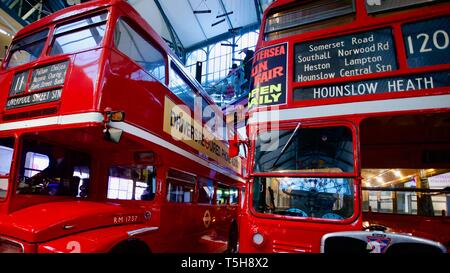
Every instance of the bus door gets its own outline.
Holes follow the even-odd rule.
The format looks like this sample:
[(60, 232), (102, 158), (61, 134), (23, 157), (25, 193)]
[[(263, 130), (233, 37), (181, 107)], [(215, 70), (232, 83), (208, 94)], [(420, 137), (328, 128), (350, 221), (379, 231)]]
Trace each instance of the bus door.
[(166, 203), (161, 210), (161, 224), (167, 240), (171, 251), (180, 252), (187, 252), (198, 251), (198, 242), (195, 242), (194, 238), (196, 222), (197, 218), (193, 217), (195, 211), (196, 205), (194, 206), (195, 188), (197, 176), (187, 172), (173, 168), (167, 170), (166, 183)]

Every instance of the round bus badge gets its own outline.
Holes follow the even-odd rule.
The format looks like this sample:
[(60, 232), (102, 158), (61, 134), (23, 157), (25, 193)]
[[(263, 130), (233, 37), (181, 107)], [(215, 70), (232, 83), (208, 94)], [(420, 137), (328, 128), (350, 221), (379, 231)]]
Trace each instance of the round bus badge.
[(208, 228), (211, 222), (211, 218), (209, 210), (206, 210), (203, 217), (203, 221), (205, 228)]
[(151, 212), (149, 211), (145, 211), (144, 216), (145, 220), (149, 220), (151, 217)]

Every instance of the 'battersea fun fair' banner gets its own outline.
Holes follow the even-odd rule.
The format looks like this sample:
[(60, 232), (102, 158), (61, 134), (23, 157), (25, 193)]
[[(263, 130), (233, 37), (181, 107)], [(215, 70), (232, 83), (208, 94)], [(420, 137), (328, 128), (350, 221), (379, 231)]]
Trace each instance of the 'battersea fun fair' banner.
[(267, 106), (287, 103), (286, 102), (286, 79), (287, 43), (272, 46), (259, 50), (255, 55), (253, 61), (253, 66), (251, 76), (251, 81), (248, 108), (260, 106)]

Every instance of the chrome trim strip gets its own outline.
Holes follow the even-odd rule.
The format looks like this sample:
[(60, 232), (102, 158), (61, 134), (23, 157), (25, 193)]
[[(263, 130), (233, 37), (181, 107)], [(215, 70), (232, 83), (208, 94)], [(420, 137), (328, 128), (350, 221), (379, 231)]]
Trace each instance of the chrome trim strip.
[(128, 231), (127, 233), (130, 237), (135, 235), (151, 231), (154, 231), (159, 229), (159, 227), (145, 227), (147, 228), (135, 229), (137, 230)]

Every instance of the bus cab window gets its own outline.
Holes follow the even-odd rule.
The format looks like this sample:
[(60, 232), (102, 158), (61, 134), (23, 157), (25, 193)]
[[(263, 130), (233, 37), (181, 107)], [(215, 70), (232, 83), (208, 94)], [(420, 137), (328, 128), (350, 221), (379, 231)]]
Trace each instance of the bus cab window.
[(131, 200), (153, 200), (155, 195), (156, 183), (156, 175), (155, 168), (152, 166), (139, 167), (131, 166), (114, 166), (109, 168), (108, 190), (107, 197), (108, 199)]
[(21, 163), (21, 168), (19, 174), (19, 184), (17, 190), (17, 194), (34, 194), (54, 196), (65, 196), (80, 197), (80, 187), (83, 183), (82, 179), (89, 179), (89, 173), (90, 157), (83, 153), (52, 144), (47, 144), (40, 141), (24, 140)]

